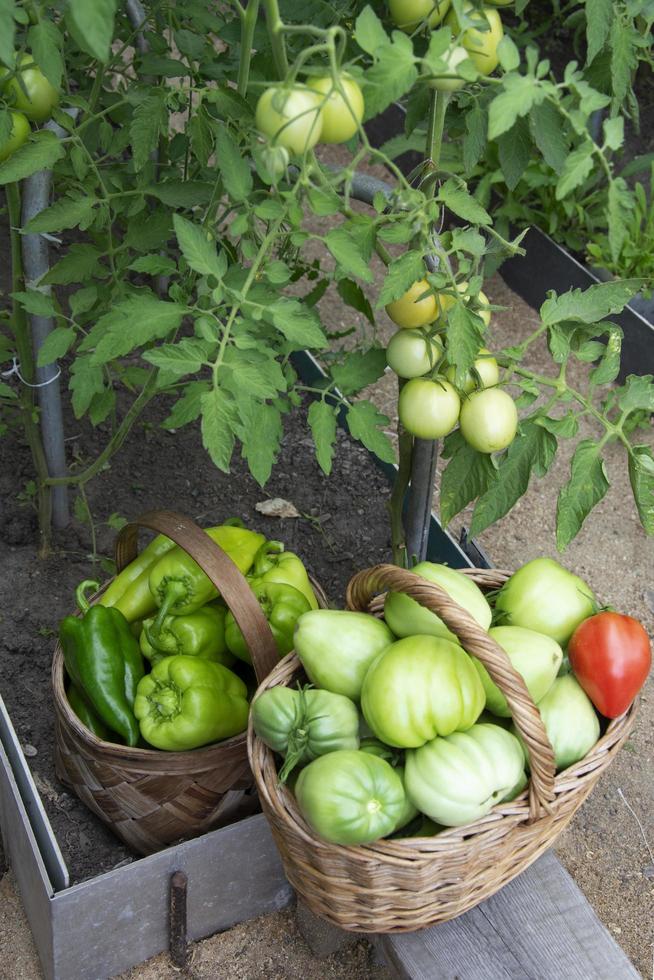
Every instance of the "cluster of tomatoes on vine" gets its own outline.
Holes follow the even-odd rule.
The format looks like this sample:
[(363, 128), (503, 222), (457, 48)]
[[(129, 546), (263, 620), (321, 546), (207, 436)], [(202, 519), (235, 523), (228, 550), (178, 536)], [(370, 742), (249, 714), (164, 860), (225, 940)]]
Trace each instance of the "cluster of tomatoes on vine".
[(9, 109), (10, 125), (9, 134), (4, 140), (0, 140), (0, 161), (7, 159), (28, 139), (31, 130), (30, 123), (42, 123), (49, 119), (59, 100), (59, 93), (42, 72), (30, 54), (24, 53), (18, 56), (15, 69), (11, 70), (4, 68), (0, 69), (0, 97), (6, 104)]

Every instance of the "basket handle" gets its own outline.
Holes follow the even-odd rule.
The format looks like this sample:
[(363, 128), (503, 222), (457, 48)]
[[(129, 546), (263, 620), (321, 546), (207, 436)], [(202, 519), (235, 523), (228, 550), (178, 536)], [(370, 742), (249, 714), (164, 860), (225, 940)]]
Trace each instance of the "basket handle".
[(192, 557), (222, 595), (242, 632), (250, 652), (258, 683), (262, 682), (279, 661), (279, 652), (266, 618), (245, 577), (225, 551), (205, 533), (203, 529), (189, 517), (171, 511), (155, 510), (141, 515), (133, 521), (126, 524), (118, 533), (115, 544), (115, 561), (119, 572), (138, 555), (138, 533), (141, 528), (147, 528), (166, 535)]
[(522, 677), (514, 668), (504, 650), (483, 630), (469, 613), (455, 602), (440, 586), (413, 573), (389, 564), (381, 564), (355, 574), (347, 586), (347, 606), (353, 610), (366, 611), (370, 600), (376, 594), (385, 590), (403, 592), (439, 616), (451, 631), (457, 635), (464, 649), (475, 656), (482, 662), (508, 702), (514, 721), (524, 740), (530, 759), (531, 776), (529, 792), (530, 820), (537, 819), (543, 811), (550, 812), (550, 803), (554, 798), (555, 763), (554, 754), (539, 712), (530, 695)]

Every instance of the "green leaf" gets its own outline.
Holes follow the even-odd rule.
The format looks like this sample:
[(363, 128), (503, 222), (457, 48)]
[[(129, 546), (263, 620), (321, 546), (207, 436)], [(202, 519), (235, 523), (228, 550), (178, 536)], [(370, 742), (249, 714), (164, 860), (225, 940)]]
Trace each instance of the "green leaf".
[(374, 324), (374, 316), (371, 305), (360, 286), (352, 280), (344, 278), (339, 280), (337, 287), (338, 294), (346, 304), (364, 315), (371, 324)]
[(495, 139), (512, 128), (517, 118), (527, 115), (533, 107), (545, 99), (548, 86), (544, 83), (537, 81), (534, 77), (512, 74), (504, 77), (503, 90), (491, 101), (489, 109), (489, 126), (488, 133), (489, 139)]
[(76, 318), (92, 309), (96, 302), (98, 297), (98, 288), (94, 285), (83, 287), (69, 295), (69, 301), (71, 312), (74, 318)]
[(381, 430), (389, 425), (390, 420), (384, 415), (380, 413), (370, 401), (358, 401), (348, 408), (347, 417), (348, 428), (353, 438), (361, 441), (366, 448), (384, 462), (395, 463), (395, 453), (389, 437)]
[(616, 16), (612, 22), (610, 34), (611, 60), (611, 77), (614, 105), (619, 106), (624, 102), (631, 87), (632, 75), (638, 65), (636, 44), (640, 39), (639, 35), (630, 22), (623, 21), (622, 17)]
[(418, 75), (414, 60), (412, 41), (398, 30), (393, 33), (393, 42), (375, 51), (376, 63), (366, 71), (363, 92), (365, 103), (365, 120), (371, 119), (383, 111), (392, 103), (400, 99), (413, 88)]
[(627, 279), (620, 281), (614, 281), (592, 285), (585, 290), (573, 289), (559, 296), (552, 293), (540, 308), (540, 316), (544, 324), (549, 325), (564, 321), (592, 324), (597, 322), (609, 315), (620, 312), (631, 298), (642, 288), (642, 279)]
[(127, 267), (133, 271), (153, 276), (163, 275), (168, 276), (176, 270), (176, 265), (174, 261), (168, 257), (155, 254), (141, 256), (135, 260)]
[(585, 140), (582, 144), (572, 151), (567, 157), (556, 186), (555, 196), (557, 200), (561, 200), (580, 185), (589, 175), (593, 171), (594, 153), (594, 144), (589, 140)]
[(15, 57), (14, 46), (15, 22), (14, 15), (16, 11), (16, 5), (15, 0), (0, 0), (0, 62), (9, 67), (13, 66)]
[(618, 263), (619, 257), (629, 233), (627, 223), (625, 219), (632, 207), (633, 201), (626, 183), (623, 178), (619, 177), (609, 184), (608, 193), (608, 206), (607, 210), (608, 238), (611, 255), (614, 263)]
[(522, 118), (517, 120), (511, 130), (499, 137), (498, 142), (499, 161), (506, 183), (510, 190), (515, 189), (530, 161), (532, 154), (532, 144), (528, 122)]
[(400, 298), (415, 282), (424, 278), (426, 271), (422, 253), (414, 250), (407, 250), (398, 257), (392, 260), (387, 268), (382, 286), (377, 299), (376, 308), (382, 308), (392, 301)]
[(224, 125), (215, 132), (216, 144), (216, 160), (219, 170), (222, 175), (224, 187), (232, 200), (238, 202), (246, 200), (252, 192), (252, 176), (246, 161), (242, 157), (238, 147)]
[(243, 449), (243, 455), (247, 460), (250, 472), (259, 485), (263, 487), (270, 477), (273, 465), (277, 459), (281, 438), (283, 433), (281, 415), (274, 405), (252, 402), (249, 411), (245, 413), (241, 412), (243, 424), (240, 433)]
[(131, 221), (124, 240), (125, 245), (139, 252), (149, 252), (153, 250), (163, 248), (172, 234), (172, 223), (170, 210), (159, 209), (148, 214), (146, 220)]
[(517, 69), (520, 63), (520, 53), (517, 47), (509, 35), (505, 34), (500, 41), (497, 48), (497, 52), (501, 67), (507, 72), (511, 72)]
[(165, 344), (142, 353), (143, 359), (154, 365), (172, 377), (178, 378), (190, 373), (197, 373), (206, 362), (214, 345), (202, 339), (192, 338), (184, 338), (175, 344)]
[(544, 415), (538, 415), (534, 417), (534, 422), (538, 425), (540, 425), (555, 436), (563, 438), (572, 438), (577, 434), (579, 425), (577, 415), (572, 411), (570, 411), (560, 418), (554, 418)]
[(557, 446), (556, 438), (542, 427), (531, 420), (522, 423), (518, 434), (510, 446), (504, 459), (497, 470), (493, 481), (479, 499), (474, 510), (469, 535), (475, 536), (507, 514), (527, 489), (532, 471), (538, 476), (544, 475), (553, 461)]
[(150, 186), (145, 189), (145, 193), (156, 198), (169, 207), (180, 208), (191, 208), (208, 204), (211, 198), (214, 185), (209, 182), (199, 181), (167, 180), (167, 181)]
[(348, 353), (341, 364), (336, 364), (331, 367), (331, 375), (337, 387), (343, 395), (347, 396), (357, 393), (376, 381), (384, 374), (386, 367), (386, 352), (384, 348), (373, 347), (364, 352), (354, 351)]
[(383, 27), (381, 22), (370, 6), (366, 6), (356, 19), (354, 34), (354, 39), (361, 49), (374, 56), (379, 49), (390, 44), (390, 40)]
[(572, 460), (570, 480), (561, 490), (558, 496), (556, 537), (558, 550), (563, 551), (577, 535), (590, 511), (602, 500), (609, 488), (609, 484), (599, 446), (592, 440), (583, 440), (577, 446)]
[(22, 146), (7, 159), (0, 164), (0, 185), (21, 180), (41, 170), (49, 170), (65, 153), (64, 149), (56, 135), (48, 130), (39, 130), (33, 134), (29, 141)]
[(447, 334), (448, 356), (450, 363), (456, 365), (456, 383), (460, 385), (464, 383), (466, 373), (471, 367), (482, 345), (483, 331), (483, 322), (472, 313), (462, 301), (458, 301), (447, 311)]
[(630, 480), (634, 498), (642, 526), (648, 535), (654, 535), (654, 456), (650, 447), (646, 445), (633, 445), (630, 450), (628, 463)]
[(91, 357), (91, 364), (96, 365), (105, 364), (153, 340), (165, 337), (173, 330), (178, 328), (186, 311), (184, 307), (172, 302), (161, 300), (148, 291), (132, 295), (116, 304), (98, 320), (92, 331), (80, 345), (80, 350), (87, 350), (95, 346), (95, 350)]
[(193, 114), (187, 128), (193, 154), (202, 166), (206, 167), (214, 149), (214, 139), (212, 122), (204, 106), (200, 106)]
[(49, 365), (65, 355), (75, 341), (76, 334), (74, 329), (69, 327), (57, 327), (48, 334), (38, 352), (37, 361), (37, 367), (43, 367)]
[(307, 191), (307, 199), (310, 207), (313, 213), (318, 216), (325, 216), (339, 213), (341, 209), (341, 201), (337, 194), (330, 190), (329, 192), (316, 188), (310, 187)]
[(61, 197), (50, 207), (37, 214), (28, 221), (23, 230), (26, 233), (46, 233), (57, 232), (79, 226), (82, 230), (86, 230), (93, 221), (95, 206), (97, 202), (93, 196), (86, 196), (80, 197)]
[(243, 350), (229, 346), (225, 351), (220, 370), (222, 384), (237, 400), (243, 393), (249, 397), (263, 400), (276, 398), (279, 392), (286, 390), (287, 384), (279, 363), (263, 351), (251, 349)]
[(111, 388), (104, 388), (102, 392), (96, 393), (93, 397), (88, 412), (89, 418), (93, 426), (101, 424), (109, 415), (115, 407), (116, 397), (115, 391)]
[(468, 445), (459, 432), (458, 445), (442, 475), (439, 494), (441, 522), (445, 526), (472, 501), (484, 494), (494, 476), (495, 471), (489, 456), (478, 452)]
[(44, 317), (56, 316), (58, 312), (51, 297), (37, 290), (31, 290), (24, 292), (16, 292), (9, 295), (18, 301), (28, 314)]
[(361, 255), (361, 251), (358, 243), (353, 237), (348, 230), (342, 227), (337, 227), (329, 232), (324, 239), (326, 245), (330, 252), (345, 272), (356, 276), (366, 282), (374, 281), (374, 275), (368, 264)]
[(237, 422), (237, 417), (233, 401), (227, 393), (216, 387), (200, 396), (201, 410), (201, 430), (203, 446), (210, 456), (217, 468), (224, 472), (229, 473), (235, 438), (234, 433), (234, 428)]
[[(43, 16), (37, 23), (29, 28), (28, 35), (28, 46), (31, 50), (35, 61), (43, 73), (55, 88), (59, 88), (64, 70), (64, 64), (61, 52), (63, 40), (60, 30), (54, 22)], [(2, 32), (2, 15), (0, 11), (0, 35)]]
[(603, 385), (613, 382), (619, 373), (623, 332), (619, 326), (611, 325), (609, 331), (609, 336), (599, 363), (590, 373), (589, 378), (590, 382), (595, 385)]
[(316, 312), (298, 300), (286, 297), (282, 297), (267, 309), (265, 316), (296, 350), (307, 348), (316, 349), (325, 349), (328, 345), (327, 341)]
[(492, 219), (484, 208), (462, 187), (453, 179), (449, 179), (438, 189), (437, 199), (447, 207), (451, 212), (470, 223), (484, 226), (492, 224)]
[(562, 118), (556, 107), (551, 103), (546, 101), (538, 105), (533, 106), (529, 114), (529, 124), (531, 136), (547, 164), (559, 174), (562, 170), (568, 155), (568, 145)]
[(454, 251), (467, 253), (479, 258), (484, 254), (486, 247), (486, 242), (483, 236), (479, 232), (472, 228), (454, 228), (451, 233), (451, 246)]
[(135, 108), (132, 120), (130, 124), (130, 142), (132, 147), (134, 167), (138, 171), (142, 170), (157, 147), (160, 134), (167, 124), (168, 116), (165, 104), (165, 94), (163, 90), (156, 90), (145, 97), (141, 103)]
[(466, 134), (463, 140), (463, 163), (465, 172), (470, 173), (482, 157), (485, 151), (487, 143), (487, 115), (478, 103), (475, 103), (472, 109), (465, 116), (466, 128)]
[(102, 62), (108, 61), (110, 53), (110, 47), (113, 36), (117, 0), (69, 0), (66, 13), (72, 24), (74, 31), (75, 39), (85, 52)]
[(94, 365), (89, 357), (83, 357), (77, 356), (71, 367), (71, 375), (69, 385), (72, 392), (72, 405), (76, 419), (81, 418), (89, 407), (95, 395), (104, 391), (104, 372), (101, 366)]
[(211, 275), (220, 281), (227, 270), (227, 260), (224, 253), (217, 255), (215, 242), (212, 235), (200, 226), (195, 224), (178, 214), (173, 214), (173, 225), (179, 246), (189, 266), (201, 275)]
[(10, 386), (3, 382), (0, 382), (0, 398), (4, 398), (15, 399), (18, 397), (16, 392)]
[(586, 64), (590, 65), (598, 53), (602, 50), (607, 40), (615, 14), (612, 0), (585, 0), (585, 9), (587, 52)]
[(604, 120), (603, 124), (604, 142), (609, 149), (616, 151), (620, 149), (624, 142), (624, 117), (618, 116)]
[(41, 281), (45, 284), (67, 285), (72, 283), (83, 282), (95, 277), (103, 278), (109, 275), (109, 271), (103, 268), (99, 261), (102, 254), (99, 249), (92, 245), (75, 243), (67, 246), (67, 254), (55, 264)]
[(170, 413), (162, 423), (162, 427), (166, 429), (176, 429), (182, 427), (198, 418), (202, 410), (202, 396), (209, 391), (209, 382), (191, 381), (184, 389), (184, 394), (175, 402)]
[(622, 388), (618, 389), (618, 403), (623, 412), (643, 411), (654, 412), (654, 380), (652, 375), (630, 375)]
[(309, 405), (308, 419), (316, 449), (316, 458), (321, 468), (327, 476), (331, 473), (336, 436), (337, 422), (337, 410), (323, 401), (314, 401)]

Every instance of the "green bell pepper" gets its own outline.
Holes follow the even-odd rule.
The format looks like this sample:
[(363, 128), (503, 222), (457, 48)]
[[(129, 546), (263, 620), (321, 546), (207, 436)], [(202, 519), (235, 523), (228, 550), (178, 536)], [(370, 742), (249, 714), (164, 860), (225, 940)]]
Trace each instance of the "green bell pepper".
[(140, 646), (143, 656), (153, 663), (165, 656), (183, 655), (194, 656), (228, 666), (234, 662), (234, 658), (227, 649), (225, 641), (225, 618), (227, 611), (223, 605), (209, 604), (186, 616), (168, 616), (164, 619), (161, 630), (156, 637), (152, 632), (154, 617), (143, 621), (143, 629), (140, 636)]
[(249, 707), (244, 682), (223, 665), (198, 658), (181, 655), (161, 659), (139, 683), (134, 708), (143, 738), (156, 748), (169, 751), (183, 751), (190, 750), (244, 731), (247, 725)]
[(99, 604), (118, 609), (130, 623), (144, 618), (156, 611), (156, 605), (149, 588), (149, 575), (152, 567), (159, 559), (163, 555), (174, 547), (174, 543), (165, 535), (157, 535), (141, 553), (114, 578), (99, 600)]
[(72, 709), (81, 722), (94, 734), (103, 741), (110, 741), (108, 728), (104, 724), (98, 716), (89, 706), (76, 686), (72, 682), (67, 691), (67, 698)]
[[(187, 615), (194, 612), (218, 595), (218, 591), (193, 558), (180, 547), (176, 546), (169, 551), (152, 567), (149, 578), (150, 590), (159, 610), (151, 630), (152, 635), (157, 636), (167, 615)], [(238, 526), (224, 525), (214, 528), (206, 529), (206, 533), (225, 551), (243, 574), (248, 572), (261, 545), (265, 540), (263, 535)]]
[(318, 604), (305, 567), (300, 558), (294, 553), (284, 551), (284, 543), (277, 541), (267, 541), (262, 546), (255, 557), (250, 577), (252, 584), (260, 581), (284, 584), (292, 586), (302, 593), (308, 601), (311, 609), (318, 609)]
[[(310, 608), (307, 598), (293, 586), (260, 580), (251, 582), (252, 590), (267, 619), (281, 658), (293, 649), (293, 635), (297, 619)], [(230, 610), (225, 618), (225, 639), (228, 649), (237, 657), (251, 665), (252, 659), (244, 637)]]
[(90, 606), (84, 594), (87, 588), (99, 589), (98, 582), (84, 581), (76, 589), (76, 598), (83, 617), (69, 616), (60, 621), (59, 636), (68, 675), (107, 727), (122, 736), (128, 746), (135, 746), (139, 739), (139, 729), (133, 710), (137, 684), (143, 676), (144, 668), (138, 645), (123, 614), (115, 608), (108, 608), (98, 605)]

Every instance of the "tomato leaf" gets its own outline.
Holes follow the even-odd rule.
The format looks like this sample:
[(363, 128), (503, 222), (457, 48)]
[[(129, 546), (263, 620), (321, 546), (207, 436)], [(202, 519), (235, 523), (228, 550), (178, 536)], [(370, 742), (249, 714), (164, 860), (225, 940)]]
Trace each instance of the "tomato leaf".
[[(60, 30), (54, 22), (42, 16), (37, 23), (29, 28), (28, 35), (28, 44), (36, 62), (45, 76), (56, 89), (60, 86), (64, 68), (63, 58), (61, 52), (63, 40)], [(2, 15), (0, 11), (0, 36), (2, 33)]]
[(308, 412), (308, 419), (316, 449), (316, 457), (319, 465), (327, 476), (331, 473), (336, 438), (337, 420), (337, 409), (326, 402), (316, 400), (310, 404)]
[(210, 391), (208, 382), (192, 381), (185, 387), (183, 395), (175, 402), (170, 413), (162, 423), (162, 427), (166, 429), (174, 429), (179, 428), (195, 420), (200, 416), (202, 409), (202, 396)]
[(525, 119), (519, 118), (510, 131), (499, 136), (498, 143), (499, 162), (508, 187), (511, 191), (517, 186), (532, 156), (532, 145), (528, 123)]
[(177, 208), (183, 207), (190, 208), (208, 204), (211, 198), (214, 185), (207, 181), (197, 181), (170, 180), (146, 187), (144, 193), (155, 197), (167, 206)]
[(463, 163), (466, 172), (471, 172), (483, 155), (487, 144), (487, 114), (477, 101), (465, 116), (466, 134), (463, 140)]
[(94, 396), (104, 390), (104, 373), (102, 367), (98, 365), (94, 365), (89, 357), (81, 357), (77, 356), (71, 367), (71, 375), (69, 385), (70, 389), (73, 393), (72, 398), (72, 405), (76, 419), (81, 418), (89, 407)]
[(610, 33), (611, 61), (611, 78), (614, 105), (621, 106), (624, 101), (631, 86), (633, 73), (638, 64), (636, 52), (638, 43), (641, 39), (639, 35), (630, 22), (624, 22), (621, 17), (615, 16), (612, 23)]
[(223, 251), (217, 256), (215, 243), (212, 236), (207, 236), (207, 231), (178, 214), (173, 214), (173, 224), (179, 246), (189, 266), (201, 275), (211, 275), (220, 280), (224, 277), (227, 267), (227, 260)]
[(57, 316), (58, 312), (51, 296), (37, 290), (24, 291), (9, 294), (20, 303), (27, 313), (37, 316), (46, 317)]
[(37, 362), (37, 367), (43, 367), (55, 361), (65, 355), (75, 341), (76, 334), (74, 329), (70, 327), (58, 327), (51, 331), (48, 335), (38, 351)]
[(152, 153), (156, 150), (160, 133), (167, 123), (168, 116), (165, 104), (165, 93), (162, 89), (150, 92), (135, 109), (130, 126), (130, 142), (132, 147), (134, 166), (137, 171), (142, 170)]
[(462, 301), (457, 301), (447, 314), (447, 348), (449, 361), (456, 366), (456, 383), (462, 386), (467, 372), (471, 367), (482, 345), (483, 329), (483, 321), (472, 313)]
[(635, 445), (630, 448), (628, 464), (630, 480), (634, 498), (642, 526), (648, 535), (654, 535), (654, 455), (651, 448), (646, 445)]
[(403, 97), (414, 85), (418, 74), (415, 65), (412, 42), (407, 36), (395, 30), (392, 42), (375, 51), (376, 63), (366, 71), (363, 92), (365, 103), (365, 121), (373, 118), (383, 111), (392, 103)]
[(45, 209), (32, 217), (23, 228), (25, 233), (46, 233), (55, 232), (78, 227), (85, 231), (93, 221), (95, 205), (99, 202), (92, 196), (85, 195), (81, 197), (63, 197), (58, 200), (50, 207)]
[(341, 268), (343, 275), (352, 274), (366, 282), (372, 282), (374, 278), (372, 271), (368, 264), (362, 256), (359, 244), (352, 236), (348, 230), (341, 226), (330, 231), (324, 238), (325, 244)]
[(538, 104), (544, 100), (547, 93), (553, 87), (548, 83), (540, 82), (532, 76), (513, 74), (504, 77), (503, 90), (491, 101), (489, 109), (489, 126), (488, 133), (489, 139), (495, 139), (512, 128), (517, 118), (527, 115), (534, 105)]
[(568, 155), (568, 144), (566, 138), (561, 116), (554, 105), (546, 101), (538, 105), (533, 106), (529, 114), (529, 123), (531, 136), (547, 164), (559, 174), (562, 170)]
[(328, 346), (326, 338), (316, 311), (298, 300), (287, 297), (283, 297), (267, 308), (264, 318), (273, 324), (292, 346), (292, 350), (300, 350), (305, 348), (318, 349), (324, 349)]
[(397, 258), (393, 259), (387, 269), (377, 302), (376, 307), (382, 308), (392, 301), (398, 299), (417, 281), (423, 278), (426, 272), (423, 255), (419, 252), (414, 250), (407, 250)]
[(100, 263), (102, 252), (95, 246), (88, 244), (81, 244), (75, 243), (68, 246), (67, 254), (55, 264), (41, 281), (42, 283), (64, 285), (87, 281), (93, 277), (100, 279), (110, 274)]
[(242, 157), (238, 147), (225, 127), (222, 126), (215, 131), (217, 165), (223, 179), (224, 187), (232, 200), (239, 202), (247, 199), (252, 191), (252, 175), (246, 161)]
[(0, 4), (0, 62), (9, 67), (14, 66), (15, 56), (14, 45), (15, 23), (14, 15), (16, 10), (16, 5), (15, 0), (3, 0)]
[(542, 322), (549, 325), (565, 321), (590, 324), (598, 322), (607, 316), (621, 311), (627, 303), (643, 286), (643, 279), (627, 279), (619, 281), (595, 284), (585, 290), (573, 289), (559, 296), (553, 292), (539, 309)]
[(374, 55), (381, 48), (390, 44), (390, 40), (383, 27), (381, 22), (370, 6), (366, 6), (356, 19), (354, 34), (354, 39), (359, 46), (369, 54)]
[(217, 468), (224, 472), (229, 473), (235, 438), (234, 429), (238, 419), (234, 403), (231, 397), (224, 391), (218, 388), (214, 388), (200, 396), (201, 410), (201, 430), (203, 446), (210, 456)]
[(586, 64), (590, 65), (597, 55), (603, 48), (607, 40), (615, 14), (612, 0), (586, 0), (585, 9), (587, 52)]
[(652, 375), (630, 375), (623, 387), (616, 390), (618, 397), (618, 403), (623, 412), (643, 411), (654, 412), (654, 379)]
[(339, 280), (337, 287), (337, 291), (346, 304), (364, 315), (371, 324), (374, 324), (374, 315), (370, 303), (360, 287), (355, 281), (345, 278)]
[[(483, 495), (494, 478), (495, 470), (489, 456), (478, 452), (468, 445), (459, 432), (454, 432), (456, 449), (450, 452), (450, 461), (442, 474), (439, 494), (441, 523), (445, 526), (472, 501)], [(452, 435), (448, 439), (448, 451), (452, 448)]]
[(352, 436), (363, 443), (366, 448), (384, 462), (391, 463), (395, 462), (395, 453), (389, 438), (381, 429), (389, 425), (389, 419), (378, 411), (370, 401), (358, 401), (348, 408), (347, 417), (348, 428)]
[(239, 432), (243, 447), (243, 454), (252, 475), (259, 485), (263, 487), (270, 477), (273, 465), (276, 461), (283, 432), (280, 412), (274, 405), (251, 401), (247, 411), (239, 404), (242, 426)]
[(108, 61), (113, 34), (117, 0), (95, 0), (91, 3), (87, 0), (69, 0), (66, 12), (66, 19), (76, 41), (85, 52), (102, 62)]
[(484, 208), (462, 187), (458, 185), (453, 179), (449, 179), (438, 189), (437, 200), (444, 204), (448, 209), (465, 221), (480, 225), (492, 225), (492, 220)]
[(65, 153), (64, 149), (56, 135), (48, 130), (40, 130), (33, 134), (29, 141), (22, 146), (0, 164), (0, 185), (22, 180), (40, 170), (49, 170)]
[(386, 368), (386, 352), (384, 348), (374, 347), (364, 352), (356, 351), (349, 352), (341, 364), (336, 364), (331, 367), (331, 375), (337, 387), (342, 394), (347, 396), (357, 393), (376, 381), (383, 375)]
[(197, 373), (210, 356), (217, 344), (196, 338), (184, 338), (176, 344), (165, 344), (143, 353), (143, 359), (164, 371), (172, 377), (178, 378), (190, 373)]
[(623, 332), (621, 328), (611, 323), (609, 330), (609, 336), (600, 360), (596, 367), (590, 372), (589, 379), (592, 384), (597, 385), (607, 384), (615, 380), (619, 372)]
[(91, 362), (94, 366), (107, 363), (153, 340), (164, 337), (179, 326), (186, 310), (178, 304), (158, 299), (152, 293), (146, 292), (142, 294), (134, 294), (119, 302), (98, 320), (94, 327), (80, 345), (80, 350), (88, 350), (95, 346), (95, 350), (91, 357)]
[(569, 481), (561, 490), (558, 496), (556, 537), (558, 550), (563, 551), (577, 535), (590, 511), (602, 500), (609, 488), (609, 484), (599, 446), (592, 440), (583, 440), (577, 445), (571, 464), (571, 475)]

